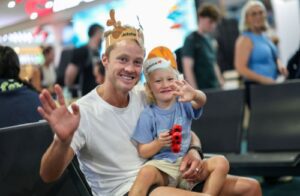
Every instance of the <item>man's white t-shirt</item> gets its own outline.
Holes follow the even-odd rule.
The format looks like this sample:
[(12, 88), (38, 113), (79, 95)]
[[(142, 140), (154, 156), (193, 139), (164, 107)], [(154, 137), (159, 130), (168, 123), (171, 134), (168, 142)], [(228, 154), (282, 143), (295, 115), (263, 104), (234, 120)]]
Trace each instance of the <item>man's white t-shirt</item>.
[(97, 93), (96, 88), (76, 102), (80, 109), (80, 122), (79, 127), (72, 140), (71, 147), (77, 155), (80, 163), (81, 168), (86, 178), (92, 189), (93, 195), (98, 196), (114, 195), (119, 196), (124, 195), (130, 189), (141, 166), (144, 164), (145, 160), (139, 157), (136, 147), (131, 138), (133, 132), (141, 112), (144, 108), (145, 104), (145, 97), (142, 91), (136, 87), (129, 93), (130, 99), (127, 108), (119, 108), (112, 106), (103, 100)]

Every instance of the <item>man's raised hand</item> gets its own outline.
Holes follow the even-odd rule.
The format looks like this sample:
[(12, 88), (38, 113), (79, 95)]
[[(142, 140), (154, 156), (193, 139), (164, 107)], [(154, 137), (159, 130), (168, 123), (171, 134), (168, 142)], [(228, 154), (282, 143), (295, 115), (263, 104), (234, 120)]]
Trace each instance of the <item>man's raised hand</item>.
[(75, 132), (78, 127), (80, 119), (80, 114), (78, 105), (72, 104), (71, 106), (73, 113), (69, 111), (65, 103), (64, 97), (60, 86), (56, 84), (54, 88), (58, 100), (58, 104), (55, 103), (48, 90), (43, 89), (39, 96), (42, 106), (38, 106), (38, 112), (41, 114), (43, 118), (47, 120), (52, 129), (56, 135), (56, 138), (60, 140), (63, 143), (69, 145)]

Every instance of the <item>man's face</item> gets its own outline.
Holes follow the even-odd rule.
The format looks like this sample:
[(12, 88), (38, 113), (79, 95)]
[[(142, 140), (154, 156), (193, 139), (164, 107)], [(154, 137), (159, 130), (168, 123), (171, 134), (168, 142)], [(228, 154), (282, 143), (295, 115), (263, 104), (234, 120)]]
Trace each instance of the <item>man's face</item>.
[(131, 40), (123, 40), (116, 43), (115, 48), (110, 51), (109, 57), (106, 55), (103, 56), (103, 63), (106, 69), (106, 81), (112, 84), (113, 88), (119, 91), (126, 93), (132, 89), (139, 80), (140, 75), (144, 58), (144, 51), (135, 41)]
[(214, 20), (208, 17), (200, 17), (199, 22), (200, 20), (200, 25), (201, 25), (204, 32), (205, 33), (210, 33), (214, 31), (216, 27), (217, 22)]

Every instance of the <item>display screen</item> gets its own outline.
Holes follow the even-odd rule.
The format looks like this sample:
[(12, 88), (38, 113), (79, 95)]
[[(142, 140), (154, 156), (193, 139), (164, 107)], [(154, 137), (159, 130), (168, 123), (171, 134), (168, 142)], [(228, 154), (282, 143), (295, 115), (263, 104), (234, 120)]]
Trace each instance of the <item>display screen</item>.
[(73, 16), (72, 22), (75, 33), (72, 41), (76, 47), (85, 44), (88, 40), (87, 30), (90, 25), (94, 23), (98, 23), (102, 25), (106, 28), (106, 20), (108, 19), (110, 10), (115, 9), (117, 20), (122, 22), (122, 25), (127, 24), (135, 27), (139, 27), (138, 17), (141, 25), (143, 28), (145, 40), (145, 47), (147, 51), (151, 50), (154, 46), (163, 45), (168, 47), (174, 51), (177, 48), (182, 46), (185, 38), (191, 31), (195, 30), (197, 26), (196, 17), (195, 0), (164, 0), (166, 1), (158, 0), (145, 1), (135, 0), (118, 0), (103, 4), (101, 4), (91, 9), (80, 11)]

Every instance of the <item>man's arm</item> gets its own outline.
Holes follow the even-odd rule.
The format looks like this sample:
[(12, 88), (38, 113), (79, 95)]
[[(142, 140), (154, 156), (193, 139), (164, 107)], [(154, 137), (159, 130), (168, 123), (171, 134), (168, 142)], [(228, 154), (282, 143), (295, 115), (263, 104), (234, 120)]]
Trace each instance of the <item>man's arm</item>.
[(71, 147), (68, 145), (63, 144), (59, 139), (54, 139), (53, 141), (43, 156), (41, 161), (40, 174), (40, 175), (44, 182), (51, 182), (57, 180), (63, 173), (65, 169), (69, 164), (73, 158), (74, 157), (74, 153)]
[(192, 131), (191, 132), (191, 145), (189, 146), (197, 146), (201, 147), (201, 142), (197, 135)]
[(224, 79), (224, 78), (221, 72), (219, 65), (215, 64), (214, 67), (214, 71), (219, 82), (221, 89), (223, 87), (225, 82)]
[(54, 139), (52, 143), (43, 156), (41, 161), (40, 174), (42, 178), (45, 182), (53, 181), (59, 178), (65, 169), (72, 159), (74, 155), (74, 153), (70, 146), (73, 136), (79, 125), (80, 118), (79, 107), (75, 104), (70, 105), (74, 113), (72, 113), (68, 110), (65, 103), (61, 87), (55, 84), (54, 89), (58, 99), (58, 104), (56, 104), (48, 90), (44, 89), (41, 93), (39, 97), (42, 105), (38, 107), (38, 112), (47, 120), (55, 135)]
[(198, 89), (198, 88), (195, 77), (193, 69), (194, 63), (194, 62), (193, 58), (185, 56), (185, 57), (182, 58), (182, 60), (184, 75), (186, 80), (193, 88)]
[(74, 83), (78, 73), (78, 68), (75, 64), (71, 63), (69, 63), (66, 69), (65, 73), (65, 77), (64, 82), (67, 87), (71, 87)]
[[(188, 153), (194, 153), (196, 152), (195, 156), (197, 157), (199, 156), (202, 160), (202, 157), (203, 155), (201, 142), (198, 136), (192, 131), (191, 132), (191, 142), (190, 147), (188, 151)], [(197, 147), (199, 148), (198, 149), (197, 148), (193, 148), (193, 147)], [(197, 150), (200, 149), (201, 149), (201, 152), (198, 151), (200, 150)]]
[[(196, 171), (200, 171), (201, 172), (202, 165), (202, 161), (201, 156), (196, 148), (190, 148), (187, 153), (184, 157), (182, 161), (180, 166), (180, 170), (182, 173), (183, 178), (189, 181), (195, 181), (198, 179), (197, 176), (198, 175)], [(195, 146), (201, 148), (201, 144), (200, 140), (194, 132), (191, 132), (191, 143), (190, 147)]]

